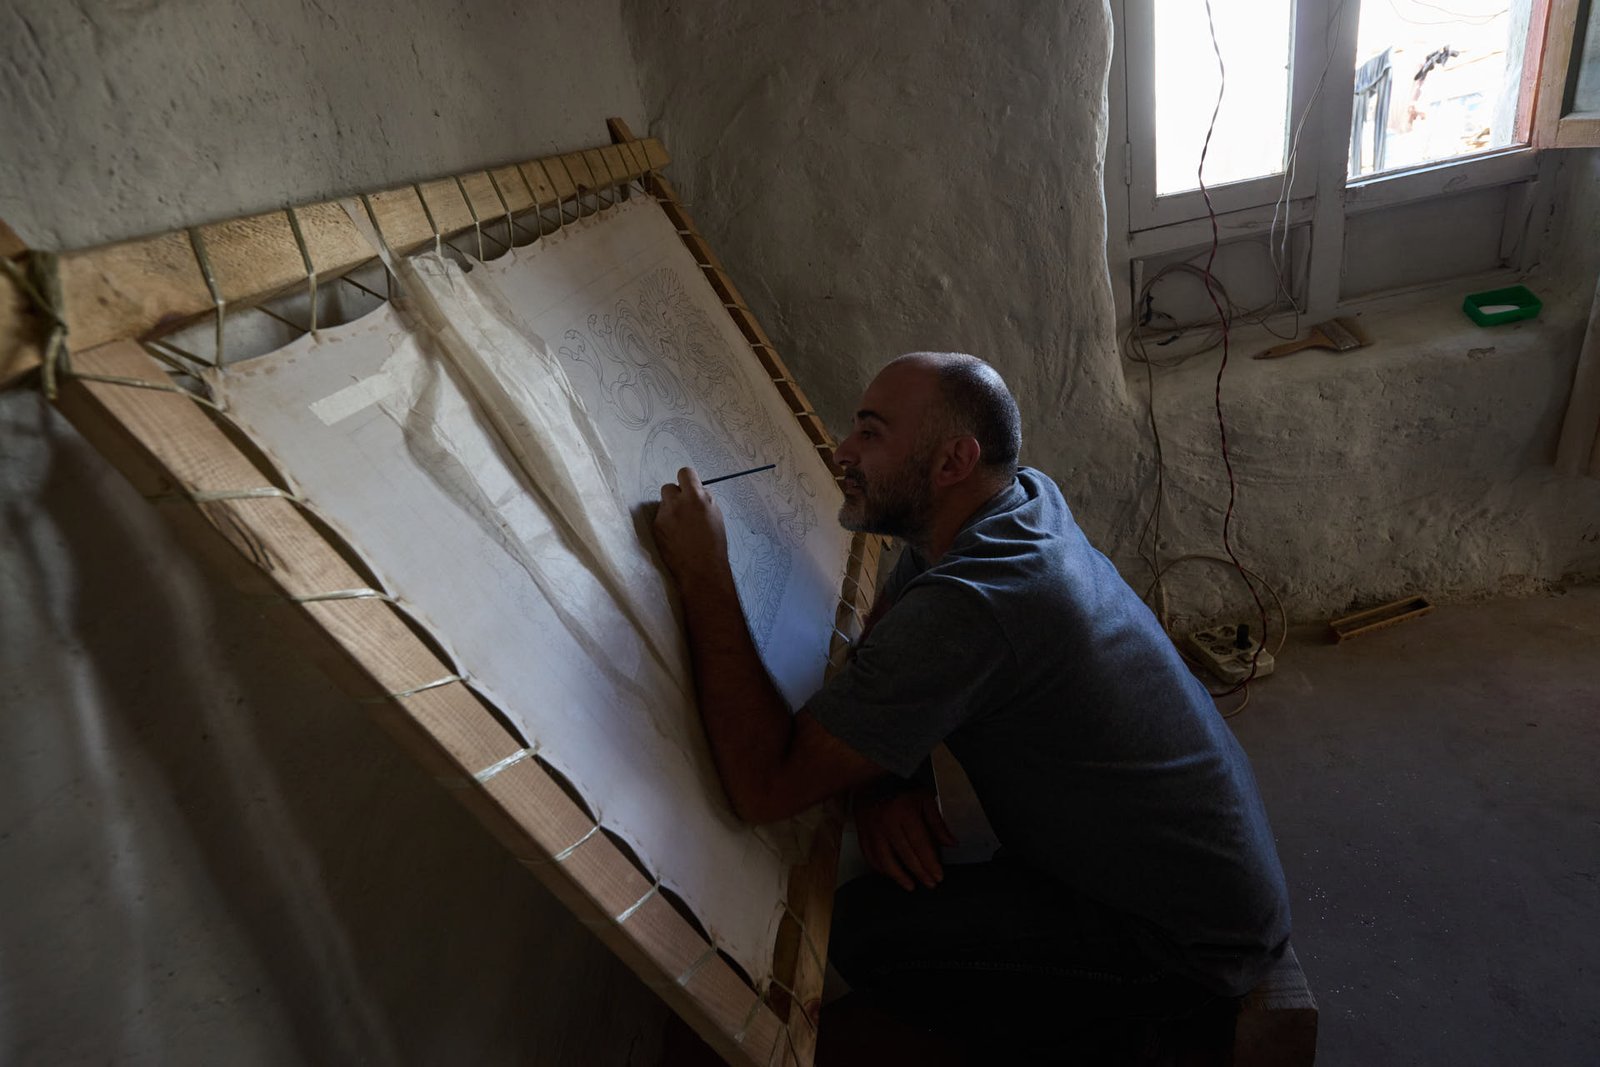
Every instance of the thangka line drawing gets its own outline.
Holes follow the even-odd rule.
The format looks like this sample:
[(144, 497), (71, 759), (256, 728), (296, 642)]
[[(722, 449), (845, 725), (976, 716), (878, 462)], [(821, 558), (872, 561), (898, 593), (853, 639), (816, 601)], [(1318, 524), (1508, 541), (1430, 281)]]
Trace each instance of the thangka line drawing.
[(730, 560), (753, 636), (763, 649), (779, 614), (793, 555), (817, 522), (816, 488), (799, 468), (791, 443), (782, 435), (736, 365), (737, 356), (702, 308), (696, 307), (673, 268), (661, 266), (646, 273), (615, 298), (611, 312), (590, 314), (584, 327), (566, 329), (558, 352), (564, 360), (587, 367), (605, 401), (605, 411), (593, 413), (632, 433), (604, 435), (610, 438), (637, 436), (640, 498), (648, 499), (683, 466), (692, 466), (705, 478), (764, 463), (777, 463), (776, 469), (715, 490), (727, 521)]
[[(714, 492), (725, 517), (730, 563), (742, 606), (757, 645), (764, 649), (778, 616), (792, 563), (792, 552), (785, 549), (766, 501), (756, 487), (756, 476), (720, 485)], [(677, 416), (660, 421), (646, 439), (640, 471), (640, 496), (653, 495), (661, 485), (675, 480), (678, 468), (691, 465), (698, 471), (735, 470), (736, 460), (708, 429), (693, 419)]]

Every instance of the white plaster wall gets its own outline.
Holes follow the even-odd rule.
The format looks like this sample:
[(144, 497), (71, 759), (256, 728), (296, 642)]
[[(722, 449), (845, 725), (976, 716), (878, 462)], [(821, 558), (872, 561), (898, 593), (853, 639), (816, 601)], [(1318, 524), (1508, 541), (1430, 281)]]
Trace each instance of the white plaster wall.
[[(758, 12), (719, 0), (625, 0), (655, 131), (680, 157), (672, 172), (705, 231), (825, 419), (843, 428), (861, 387), (883, 360), (909, 348), (966, 349), (993, 361), (1016, 390), (1025, 413), (1025, 459), (1056, 476), (1089, 534), (1141, 589), (1149, 576), (1133, 549), (1153, 485), (1153, 444), (1145, 422), (1143, 371), (1119, 358), (1104, 249), (1102, 178), (1110, 20), (1102, 4), (811, 4)], [(1576, 352), (1580, 306), (1556, 303), (1539, 325), (1485, 338), (1459, 315), (1460, 294), (1404, 300), (1373, 319), (1386, 343), (1354, 356), (1305, 355), (1275, 366), (1238, 358), (1257, 350), (1242, 338), (1223, 390), (1240, 491), (1234, 536), (1242, 558), (1281, 589), (1292, 616), (1310, 618), (1406, 592), (1459, 596), (1542, 589), (1570, 575), (1600, 575), (1600, 483), (1552, 480), (1546, 470)], [(1157, 409), (1167, 447), (1169, 514), (1163, 556), (1219, 552), (1227, 483), (1217, 448), (1212, 356), (1157, 380)], [(1173, 573), (1173, 611), (1202, 616), (1246, 610), (1251, 601), (1228, 571), (1201, 564)]]
[(638, 117), (644, 111), (616, 0), (577, 4), (508, 0), (255, 0), (8, 0), (0, 21), (0, 213), (31, 246), (48, 249), (79, 247), (314, 200), (605, 142), (606, 116)]
[(656, 131), (680, 160), (670, 170), (700, 224), (821, 413), (836, 427), (844, 425), (861, 390), (883, 360), (903, 350), (926, 348), (971, 350), (994, 362), (1022, 399), (1028, 455), (1074, 488), (1088, 526), (1102, 533), (1128, 523), (1128, 478), (1136, 446), (1135, 427), (1113, 343), (1100, 184), (1110, 19), (1099, 4), (927, 4), (898, 0), (869, 4), (746, 5), (628, 0), (628, 13)]
[[(1236, 343), (1225, 386), (1229, 446), (1239, 491), (1232, 540), (1241, 558), (1276, 586), (1294, 618), (1323, 618), (1382, 600), (1420, 593), (1447, 598), (1537, 594), (1569, 578), (1600, 574), (1600, 481), (1557, 477), (1550, 466), (1584, 327), (1577, 298), (1564, 293), (1537, 322), (1480, 330), (1463, 319), (1460, 290), (1449, 290), (1362, 315), (1367, 331), (1380, 339), (1371, 347), (1342, 355), (1319, 353), (1257, 363), (1248, 357), (1275, 341), (1258, 332)], [(1169, 469), (1168, 543), (1185, 552), (1214, 544), (1228, 494), (1213, 407), (1215, 359), (1157, 373), (1156, 402)], [(1223, 602), (1254, 613), (1248, 595), (1227, 568), (1208, 565), (1173, 582), (1173, 611), (1206, 613)]]
[[(0, 1063), (656, 1063), (666, 1009), (486, 834), (259, 616), (259, 609), (201, 571), (175, 543), (163, 521), (35, 392), (0, 393)], [(0, 10), (0, 214), (36, 247), (72, 247), (605, 141), (604, 117), (618, 113), (642, 125), (643, 110), (616, 4), (396, 1), (385, 4), (132, 0), (75, 4), (22, 0)]]

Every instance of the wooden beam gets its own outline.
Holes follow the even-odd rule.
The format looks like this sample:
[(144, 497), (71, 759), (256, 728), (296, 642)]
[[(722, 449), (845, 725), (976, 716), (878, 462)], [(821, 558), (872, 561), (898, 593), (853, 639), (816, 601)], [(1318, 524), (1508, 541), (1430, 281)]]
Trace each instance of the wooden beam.
[(1513, 143), (1534, 145), (1535, 116), (1540, 89), (1540, 80), (1543, 67), (1545, 43), (1552, 0), (1531, 0), (1528, 25), (1522, 51), (1522, 68), (1518, 86), (1517, 105), (1513, 133)]
[[(654, 196), (676, 228), (707, 279), (722, 300), (725, 307), (812, 443), (836, 477), (839, 473), (831, 455), (836, 443), (798, 384), (718, 259), (698, 232), (692, 217), (679, 199), (671, 182), (653, 171), (642, 180), (646, 190)], [(610, 119), (608, 124), (614, 137), (627, 138), (629, 128), (623, 119)]]
[[(47, 321), (31, 307), (23, 290), (17, 286), (7, 273), (0, 276), (0, 390), (18, 381), (38, 367), (48, 330)], [(27, 247), (4, 220), (0, 218), (0, 257), (26, 269)]]
[(34, 312), (22, 290), (11, 281), (8, 275), (0, 275), (0, 390), (19, 383), (39, 367), (48, 330), (47, 322)]
[(1584, 113), (1563, 116), (1557, 123), (1553, 144), (1557, 148), (1587, 148), (1600, 147), (1600, 115)]
[[(203, 247), (227, 308), (252, 306), (308, 282), (304, 261), (286, 210), (281, 210), (61, 255), (60, 272), (70, 349), (80, 352), (119, 339), (158, 336), (216, 310), (214, 299), (196, 258), (196, 241)], [(493, 255), (505, 238), (503, 194), (514, 212), (531, 210), (536, 197), (551, 192), (549, 180), (536, 187), (530, 176), (536, 173), (570, 175), (565, 166), (544, 167), (552, 161), (583, 165), (584, 191), (603, 190), (642, 178), (646, 169), (635, 162), (642, 154), (615, 153), (597, 178), (578, 153), (509, 165), (489, 171), (475, 171), (372, 193), (367, 198), (389, 245), (398, 253), (412, 252), (434, 241), (436, 229), (446, 240), (483, 227), (486, 253)], [(373, 252), (337, 201), (294, 207), (318, 279), (334, 279), (373, 260)], [(0, 283), (0, 387), (8, 386), (39, 364), (39, 323), (11, 282)], [(642, 160), (650, 166), (663, 166), (671, 160), (664, 147), (654, 140), (643, 143)], [(569, 177), (554, 184), (557, 201), (577, 197), (581, 190)], [(591, 150), (598, 163), (607, 160), (598, 150)]]
[(0, 218), (0, 258), (14, 259), (20, 256), (27, 250), (26, 246), (4, 220)]

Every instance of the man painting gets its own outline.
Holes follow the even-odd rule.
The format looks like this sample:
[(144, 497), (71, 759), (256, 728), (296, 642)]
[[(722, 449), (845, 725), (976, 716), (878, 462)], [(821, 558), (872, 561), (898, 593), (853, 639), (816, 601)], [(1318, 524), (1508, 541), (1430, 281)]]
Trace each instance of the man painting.
[[(1245, 993), (1283, 949), (1290, 931), (1287, 896), (1271, 832), (1245, 755), (1149, 610), (1079, 530), (1054, 482), (1017, 462), (1021, 435), (1016, 402), (993, 367), (967, 355), (915, 353), (890, 362), (870, 384), (835, 457), (843, 473), (843, 526), (902, 538), (907, 548), (887, 581), (849, 664), (792, 716), (765, 673), (739, 609), (717, 506), (690, 469), (664, 490), (654, 526), (661, 554), (681, 594), (701, 712), (719, 774), (736, 812), (754, 823), (782, 818), (850, 790), (863, 853), (876, 872), (843, 888), (836, 903), (832, 958), (846, 978), (891, 1013), (949, 1031), (966, 1019), (966, 1039), (1056, 1029), (1067, 1017), (1137, 1016)], [(990, 863), (942, 867), (937, 846), (951, 843), (922, 770), (940, 741), (962, 762), (1003, 846)]]

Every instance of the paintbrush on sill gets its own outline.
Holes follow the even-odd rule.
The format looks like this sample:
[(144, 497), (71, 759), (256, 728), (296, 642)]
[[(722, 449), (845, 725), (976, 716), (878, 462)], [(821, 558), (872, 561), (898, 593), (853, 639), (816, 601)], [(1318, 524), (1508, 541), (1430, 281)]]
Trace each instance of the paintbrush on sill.
[(1306, 338), (1274, 346), (1252, 358), (1259, 359), (1276, 358), (1309, 348), (1331, 349), (1337, 352), (1345, 352), (1370, 345), (1371, 339), (1355, 318), (1342, 317), (1315, 324)]

